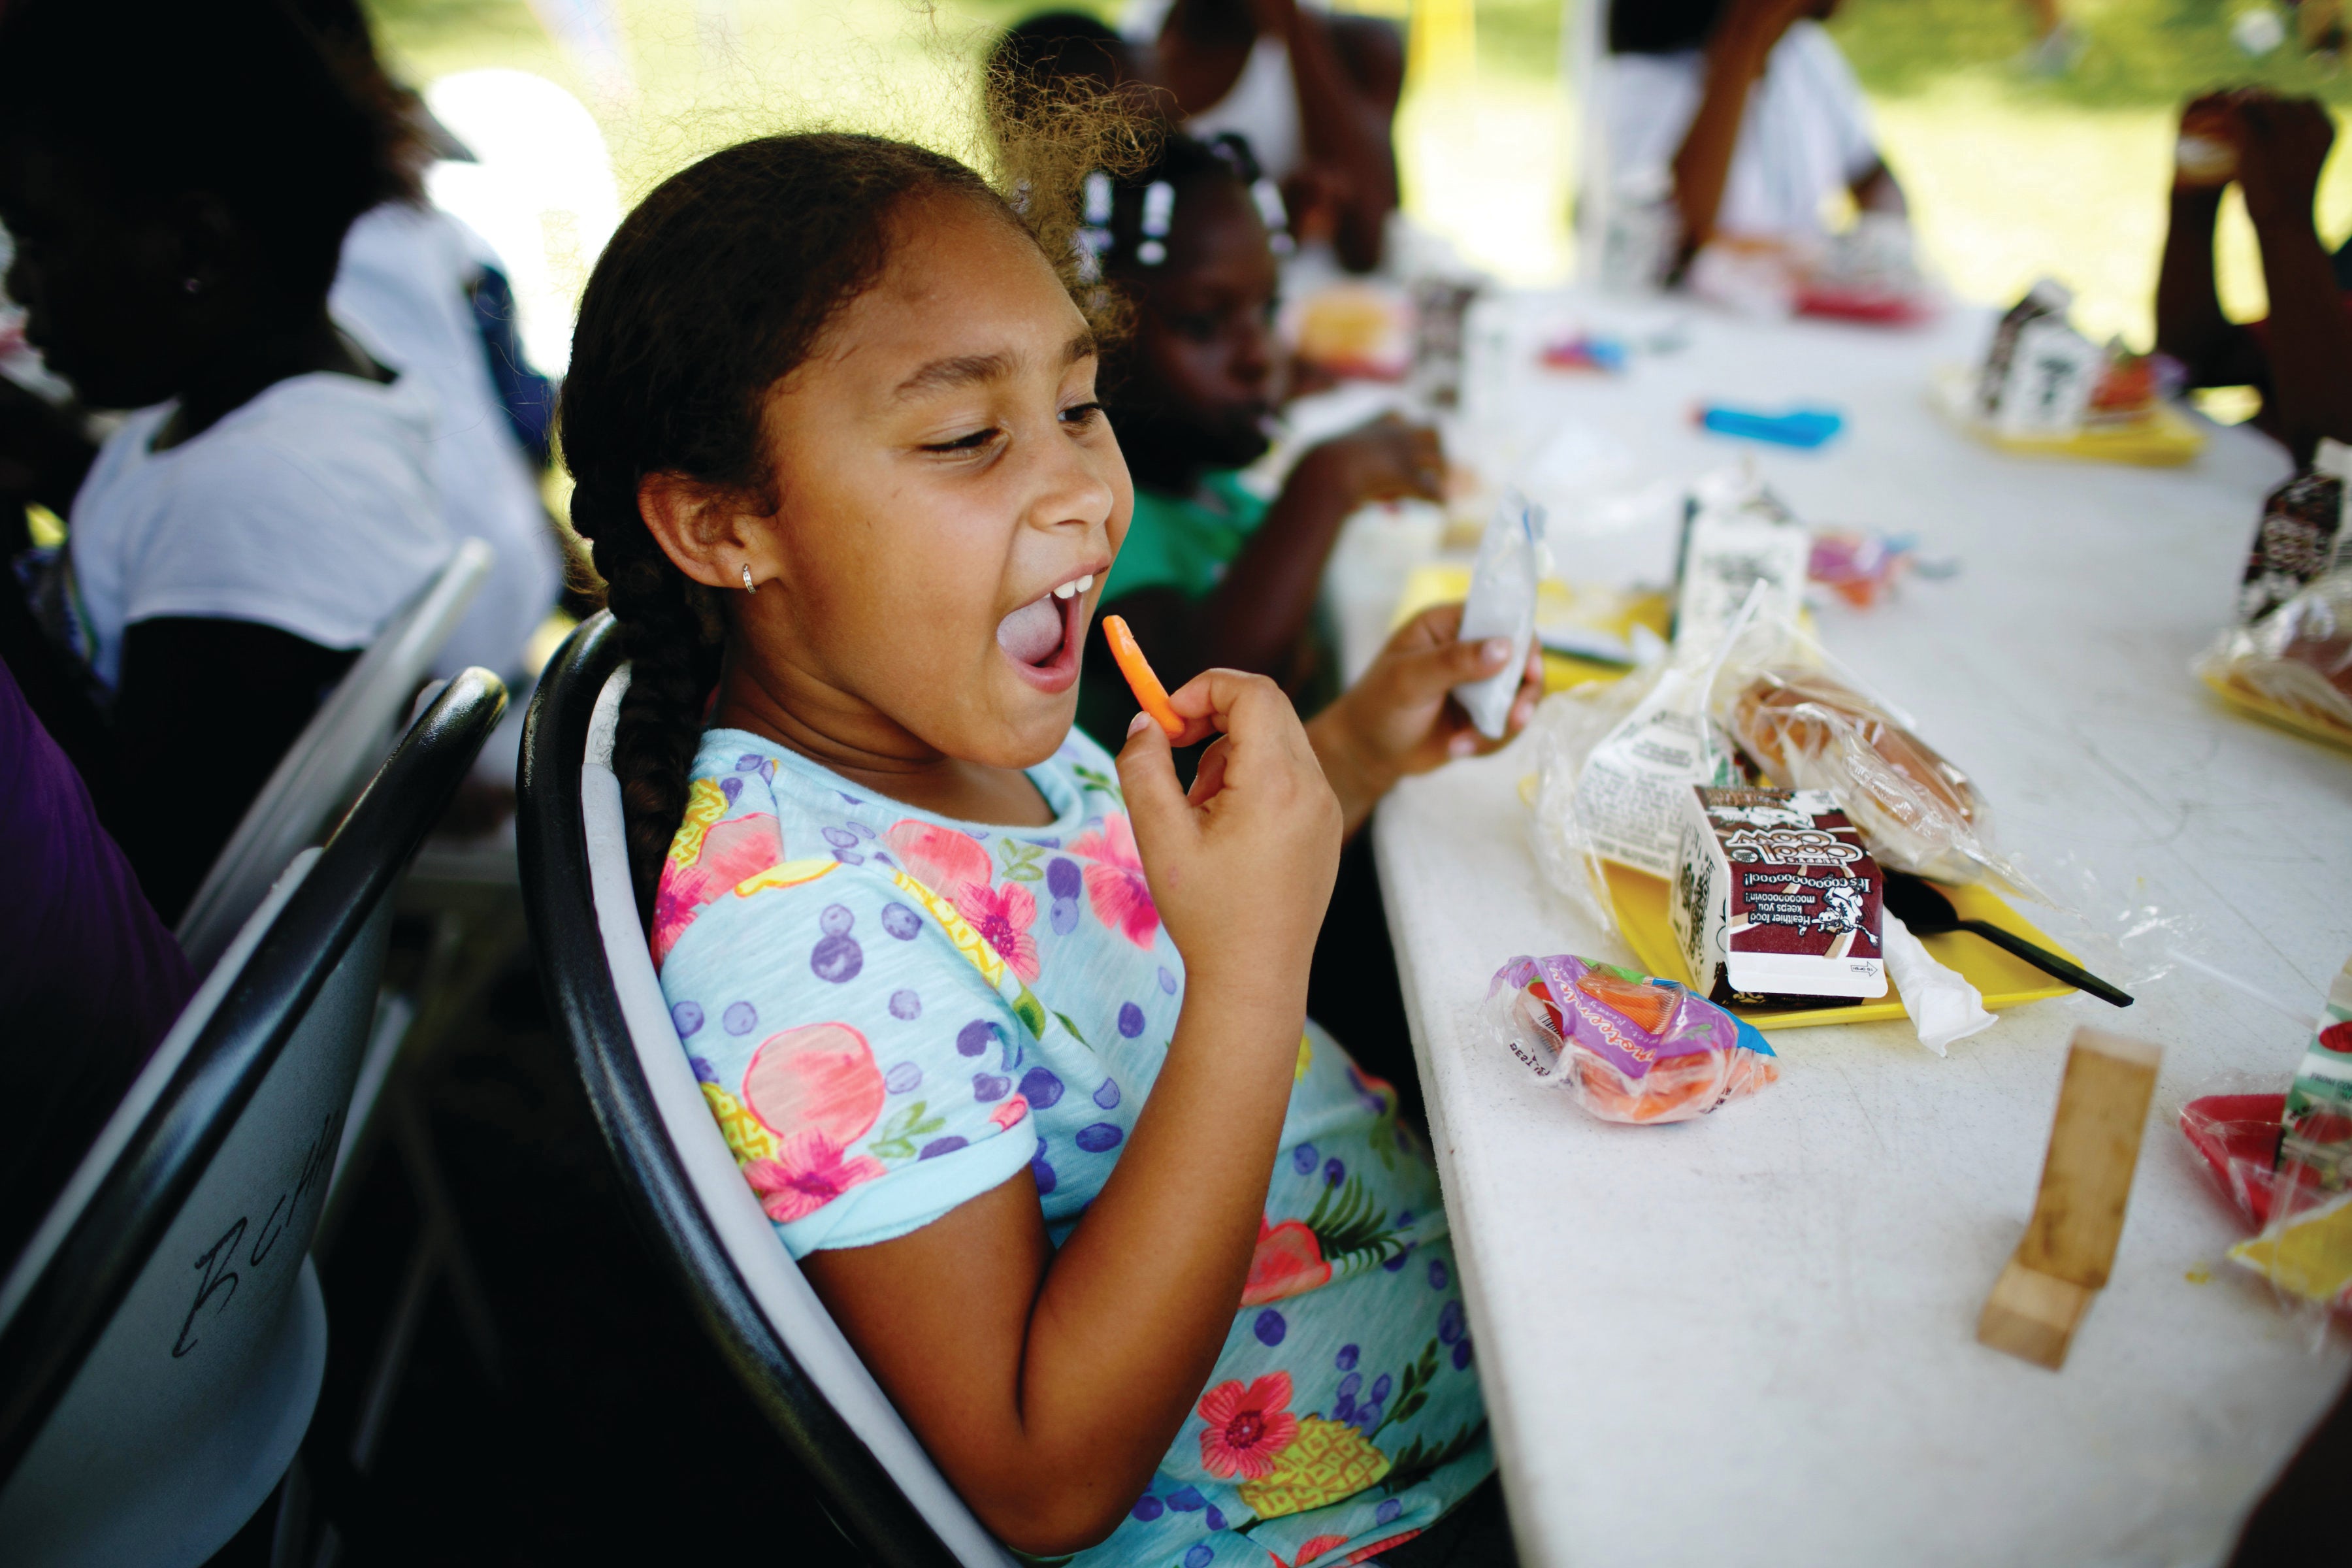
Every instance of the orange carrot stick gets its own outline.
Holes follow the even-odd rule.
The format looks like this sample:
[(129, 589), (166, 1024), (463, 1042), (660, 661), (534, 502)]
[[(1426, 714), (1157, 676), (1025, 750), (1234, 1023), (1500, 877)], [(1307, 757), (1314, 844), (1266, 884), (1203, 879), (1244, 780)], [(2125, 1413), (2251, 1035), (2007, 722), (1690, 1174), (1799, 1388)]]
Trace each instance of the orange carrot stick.
[(1171, 741), (1182, 733), (1185, 727), (1170, 704), (1166, 689), (1150, 667), (1123, 616), (1109, 614), (1103, 618), (1103, 630), (1115, 660), (1142, 710), (1159, 723)]

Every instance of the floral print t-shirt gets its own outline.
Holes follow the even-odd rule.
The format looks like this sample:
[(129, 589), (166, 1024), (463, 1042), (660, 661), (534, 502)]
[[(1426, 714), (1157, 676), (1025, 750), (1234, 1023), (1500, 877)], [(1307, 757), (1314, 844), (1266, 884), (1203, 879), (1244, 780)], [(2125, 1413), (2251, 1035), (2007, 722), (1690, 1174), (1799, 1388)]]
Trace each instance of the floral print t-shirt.
[[(1104, 1185), (1157, 1076), (1184, 1000), (1184, 965), (1154, 909), (1108, 756), (1078, 732), (1031, 776), (1057, 817), (1049, 826), (1015, 829), (955, 822), (891, 802), (752, 733), (709, 731), (691, 768), (690, 799), (659, 883), (652, 948), (674, 1024), (728, 1145), (793, 1257), (909, 1234), (1011, 1178), (1032, 1180), (1057, 1246)], [(1362, 1562), (1420, 1532), (1494, 1468), (1446, 1224), (1429, 1158), (1395, 1116), (1396, 1097), (1311, 1024), (1301, 1040), (1280, 1152), (1244, 1297), (1213, 1375), (1150, 1485), (1111, 1537), (1072, 1560), (1081, 1568), (1337, 1565)]]

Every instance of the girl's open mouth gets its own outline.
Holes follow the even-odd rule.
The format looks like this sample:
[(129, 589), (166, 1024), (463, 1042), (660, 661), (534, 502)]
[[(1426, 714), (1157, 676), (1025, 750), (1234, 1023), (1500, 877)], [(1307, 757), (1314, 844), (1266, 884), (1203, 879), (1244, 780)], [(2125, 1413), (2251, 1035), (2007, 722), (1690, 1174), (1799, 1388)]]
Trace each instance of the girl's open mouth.
[(1076, 681), (1087, 604), (1087, 593), (1096, 580), (1091, 573), (1064, 584), (1005, 616), (997, 627), (997, 643), (1022, 677), (1044, 692), (1057, 694), (1069, 689)]

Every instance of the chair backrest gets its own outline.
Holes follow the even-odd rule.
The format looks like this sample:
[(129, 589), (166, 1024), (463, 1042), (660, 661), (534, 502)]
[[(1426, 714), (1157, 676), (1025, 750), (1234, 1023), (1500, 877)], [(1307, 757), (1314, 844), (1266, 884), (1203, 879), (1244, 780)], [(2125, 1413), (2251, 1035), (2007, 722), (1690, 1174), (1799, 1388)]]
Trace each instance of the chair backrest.
[(0, 1287), (0, 1564), (197, 1564), (226, 1542), (263, 1500), (299, 1446), (324, 1369), (325, 1314), (307, 1257), (374, 1008), (397, 877), (453, 794), (505, 704), (504, 688), (485, 670), (461, 673), (403, 739), (326, 847), (299, 854), (254, 912), (142, 1072)]
[(625, 671), (609, 615), (585, 621), (543, 673), (526, 725), (520, 793), (520, 852), (524, 896), (543, 977), (636, 1219), (684, 1287), (705, 1328), (822, 1489), (829, 1510), (876, 1562), (896, 1568), (1004, 1568), (1011, 1561), (941, 1476), (817, 1299), (734, 1165), (668, 1018), (631, 887), (618, 784), (609, 763)]
[(277, 766), (214, 862), (178, 923), (175, 934), (196, 973), (208, 972), (296, 851), (319, 841), (380, 759), (422, 679), (478, 591), (491, 566), (491, 551), (478, 540), (465, 539), (435, 578), (395, 616), (333, 690)]

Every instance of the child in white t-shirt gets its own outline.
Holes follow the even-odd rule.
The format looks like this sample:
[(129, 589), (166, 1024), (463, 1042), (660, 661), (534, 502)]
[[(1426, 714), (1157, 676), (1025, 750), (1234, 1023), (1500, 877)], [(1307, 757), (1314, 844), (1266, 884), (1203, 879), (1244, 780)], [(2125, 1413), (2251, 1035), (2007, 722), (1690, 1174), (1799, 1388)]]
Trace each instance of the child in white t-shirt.
[[(454, 549), (432, 470), (433, 413), (425, 385), (395, 376), (334, 326), (325, 305), (344, 232), (361, 211), (415, 189), (417, 146), (390, 99), (327, 58), (314, 37), (277, 5), (86, 6), (76, 0), (16, 0), (0, 19), (0, 212), (17, 246), (7, 290), (26, 310), (25, 337), (89, 407), (139, 409), (97, 453), (29, 396), (0, 403), (0, 459), (14, 458), (28, 496), (71, 520), (63, 560), (46, 584), (49, 629), (87, 661), (87, 702), (68, 703), (73, 682), (38, 673), (26, 687), (50, 696), (43, 721), (73, 746), (102, 815), (164, 919), (175, 918), (277, 762), (347, 668)], [(5, 655), (30, 667), (62, 661), (59, 649), (11, 631)], [(21, 604), (0, 625), (25, 623)]]

